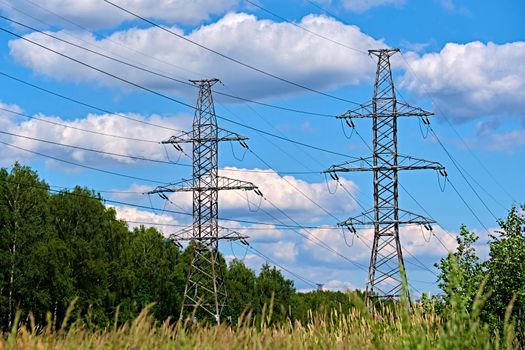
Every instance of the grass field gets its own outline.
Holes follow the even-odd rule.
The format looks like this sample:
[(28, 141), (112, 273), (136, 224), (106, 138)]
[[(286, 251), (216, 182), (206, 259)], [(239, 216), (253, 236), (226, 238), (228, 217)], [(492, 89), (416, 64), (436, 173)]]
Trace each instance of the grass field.
[(48, 326), (43, 328), (19, 325), (3, 337), (0, 343), (0, 350), (9, 349), (183, 349), (348, 349), (513, 349), (517, 347), (512, 325), (508, 322), (501, 335), (491, 331), (479, 321), (478, 305), (470, 312), (463, 310), (450, 310), (447, 317), (438, 317), (434, 311), (423, 312), (422, 308), (416, 306), (409, 313), (406, 308), (374, 314), (369, 313), (364, 305), (353, 309), (348, 315), (343, 315), (339, 312), (333, 312), (329, 315), (312, 315), (311, 321), (306, 324), (288, 322), (280, 325), (268, 325), (264, 320), (253, 320), (248, 313), (236, 326), (184, 325), (167, 321), (162, 324), (156, 324), (146, 308), (133, 322), (100, 330), (91, 330), (75, 322), (69, 326), (66, 321), (59, 327), (50, 322)]

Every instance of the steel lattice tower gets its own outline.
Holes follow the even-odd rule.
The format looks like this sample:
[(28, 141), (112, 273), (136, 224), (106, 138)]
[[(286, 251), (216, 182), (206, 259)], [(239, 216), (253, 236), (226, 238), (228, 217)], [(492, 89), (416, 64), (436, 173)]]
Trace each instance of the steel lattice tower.
[(172, 144), (177, 150), (182, 151), (182, 144), (191, 143), (193, 148), (193, 176), (191, 180), (184, 180), (166, 187), (160, 187), (149, 193), (158, 193), (162, 198), (167, 199), (166, 192), (193, 192), (193, 224), (189, 230), (185, 230), (173, 238), (177, 241), (184, 240), (189, 241), (192, 248), (191, 262), (187, 277), (180, 317), (184, 317), (185, 311), (194, 312), (196, 316), (211, 315), (219, 324), (227, 297), (219, 251), (219, 240), (242, 240), (246, 238), (237, 233), (220, 227), (218, 223), (218, 195), (220, 190), (253, 190), (260, 195), (258, 188), (253, 183), (223, 177), (218, 175), (218, 143), (224, 141), (238, 141), (245, 147), (247, 138), (226, 130), (218, 128), (212, 93), (212, 86), (217, 83), (219, 79), (190, 81), (199, 86), (199, 91), (196, 106), (192, 132), (184, 132), (161, 143)]
[(360, 158), (330, 167), (327, 171), (335, 177), (337, 172), (348, 172), (371, 171), (374, 176), (374, 208), (338, 224), (356, 233), (355, 225), (374, 226), (374, 236), (366, 288), (367, 301), (372, 297), (395, 299), (403, 296), (409, 299), (408, 288), (403, 287), (406, 275), (399, 233), (400, 225), (416, 224), (424, 226), (427, 230), (432, 230), (431, 224), (435, 221), (399, 208), (398, 203), (398, 171), (407, 170), (434, 169), (444, 173), (444, 168), (441, 164), (398, 154), (397, 133), (398, 117), (421, 117), (425, 123), (429, 123), (427, 118), (434, 114), (398, 101), (397, 102), (390, 62), (390, 57), (399, 51), (399, 49), (383, 49), (379, 50), (369, 50), (369, 54), (378, 58), (373, 100), (338, 117), (345, 119), (350, 126), (355, 127), (352, 119), (371, 118), (373, 122), (373, 157)]

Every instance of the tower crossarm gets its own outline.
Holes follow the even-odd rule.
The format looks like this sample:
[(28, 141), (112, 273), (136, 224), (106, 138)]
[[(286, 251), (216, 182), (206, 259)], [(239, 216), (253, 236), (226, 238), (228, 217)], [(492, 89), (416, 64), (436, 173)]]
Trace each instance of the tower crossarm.
[(325, 173), (332, 174), (339, 172), (352, 172), (375, 171), (384, 171), (395, 170), (399, 171), (404, 170), (437, 170), (443, 172), (445, 171), (445, 167), (438, 162), (435, 162), (409, 156), (405, 155), (398, 155), (398, 165), (389, 165), (386, 163), (378, 165), (374, 165), (374, 157), (364, 157), (353, 159), (338, 165), (334, 165), (325, 171)]
[(242, 234), (237, 231), (224, 227), (220, 226), (218, 227), (219, 231), (218, 237), (196, 237), (193, 235), (194, 229), (192, 225), (191, 225), (169, 235), (169, 240), (176, 242), (193, 241), (201, 241), (199, 242), (214, 240), (240, 241), (243, 244), (248, 245), (247, 239), (250, 237)]
[(236, 141), (242, 142), (248, 140), (248, 138), (235, 133), (228, 130), (217, 127), (217, 134), (211, 138), (194, 135), (194, 132), (181, 132), (180, 134), (172, 136), (167, 140), (160, 142), (163, 144), (175, 144), (198, 143), (210, 141), (214, 141), (218, 142), (229, 141), (231, 142)]
[(252, 190), (256, 192), (257, 194), (262, 195), (260, 191), (257, 186), (250, 182), (245, 181), (226, 177), (222, 176), (217, 176), (217, 186), (194, 186), (194, 179), (186, 179), (176, 183), (165, 186), (159, 186), (154, 190), (147, 193), (152, 194), (184, 192), (202, 191), (206, 191), (237, 190), (244, 190), (248, 191)]
[(414, 107), (406, 103), (392, 99), (383, 99), (376, 102), (381, 104), (375, 114), (373, 110), (374, 101), (363, 104), (336, 117), (340, 119), (355, 119), (374, 118), (374, 116), (382, 117), (383, 116), (392, 116), (392, 105), (396, 104), (396, 117), (428, 117), (434, 115), (434, 113), (426, 111), (418, 107)]
[[(382, 220), (380, 224), (385, 225), (421, 225), (430, 230), (432, 230), (431, 224), (437, 223), (432, 219), (427, 218), (421, 215), (402, 209), (398, 209), (399, 215), (398, 220)], [(347, 227), (352, 231), (354, 231), (356, 226), (374, 226), (380, 223), (372, 218), (374, 218), (374, 209), (371, 209), (358, 216), (349, 218), (346, 220), (339, 223), (338, 222), (338, 226)], [(387, 207), (382, 209), (388, 209)], [(393, 210), (395, 208), (390, 208)]]

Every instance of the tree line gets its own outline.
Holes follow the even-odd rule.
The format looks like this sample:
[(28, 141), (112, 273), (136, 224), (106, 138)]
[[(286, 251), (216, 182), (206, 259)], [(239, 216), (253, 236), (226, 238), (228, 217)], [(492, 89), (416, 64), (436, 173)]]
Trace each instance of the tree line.
[[(177, 319), (180, 312), (191, 248), (181, 249), (154, 228), (141, 227), (130, 229), (125, 222), (117, 219), (115, 210), (105, 205), (100, 195), (86, 188), (77, 187), (70, 191), (53, 192), (32, 168), (16, 164), (10, 169), (0, 169), (0, 325), (5, 331), (12, 326), (16, 312), (20, 309), (23, 320), (31, 315), (37, 324), (45, 324), (50, 318), (59, 324), (72, 301), (76, 300), (72, 317), (82, 319), (87, 325), (104, 327), (113, 323), (117, 316), (120, 323), (133, 319), (149, 304), (155, 303), (151, 311), (160, 322), (168, 318)], [(225, 275), (228, 294), (228, 311), (234, 322), (244, 311), (251, 311), (255, 316), (263, 314), (264, 305), (273, 304), (272, 323), (289, 319), (306, 320), (309, 311), (331, 308), (350, 310), (350, 301), (344, 292), (325, 292), (297, 293), (291, 280), (286, 279), (277, 268), (264, 265), (258, 275), (241, 261), (235, 260), (226, 267)]]
[[(22, 318), (32, 316), (37, 324), (46, 324), (50, 319), (60, 323), (72, 301), (76, 300), (72, 317), (81, 320), (90, 326), (103, 327), (111, 325), (117, 317), (120, 323), (131, 320), (145, 307), (153, 302), (152, 312), (157, 320), (177, 319), (180, 312), (191, 248), (181, 249), (154, 228), (141, 227), (130, 229), (125, 222), (117, 219), (115, 210), (105, 205), (100, 195), (86, 188), (77, 187), (73, 190), (54, 192), (31, 168), (15, 164), (12, 169), (0, 169), (0, 328), (7, 330), (12, 326), (16, 312), (20, 310)], [(447, 318), (447, 312), (459, 308), (479, 312), (482, 319), (490, 329), (502, 331), (506, 320), (513, 321), (520, 341), (525, 342), (525, 206), (512, 208), (507, 217), (499, 222), (500, 229), (491, 234), (487, 243), (490, 252), (485, 260), (478, 257), (474, 245), (480, 240), (474, 232), (462, 227), (457, 238), (457, 249), (435, 265), (439, 271), (438, 283), (444, 293), (442, 297), (424, 295), (417, 304)], [(285, 278), (278, 269), (265, 264), (257, 274), (238, 259), (226, 264), (222, 257), (225, 268), (225, 280), (228, 293), (229, 313), (234, 323), (243, 312), (250, 311), (254, 317), (263, 317), (265, 305), (274, 304), (270, 322), (281, 322), (291, 320), (307, 321), (312, 313), (336, 310), (340, 313), (350, 313), (355, 299), (364, 296), (360, 291), (346, 292), (313, 291), (308, 293), (297, 292), (292, 281)]]

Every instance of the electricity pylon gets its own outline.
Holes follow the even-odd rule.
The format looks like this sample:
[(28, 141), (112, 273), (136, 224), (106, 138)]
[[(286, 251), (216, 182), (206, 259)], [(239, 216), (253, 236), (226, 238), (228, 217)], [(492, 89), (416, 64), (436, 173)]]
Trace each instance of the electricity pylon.
[(357, 217), (350, 218), (338, 224), (356, 233), (355, 225), (374, 226), (374, 236), (366, 288), (367, 302), (373, 297), (392, 299), (404, 297), (408, 300), (410, 296), (405, 283), (406, 275), (399, 233), (399, 225), (419, 224), (431, 231), (433, 220), (398, 208), (398, 171), (408, 170), (435, 169), (444, 174), (444, 168), (441, 164), (398, 154), (397, 133), (398, 117), (422, 117), (425, 124), (429, 123), (428, 117), (434, 114), (398, 101), (397, 102), (390, 62), (390, 57), (399, 51), (399, 49), (383, 49), (379, 50), (369, 50), (369, 54), (378, 57), (373, 100), (336, 118), (347, 119), (347, 124), (354, 128), (353, 119), (371, 118), (373, 122), (373, 153), (372, 157), (360, 158), (330, 167), (327, 171), (336, 179), (338, 172), (350, 172), (371, 171), (374, 175), (374, 208), (363, 213)]
[(220, 227), (218, 223), (218, 195), (220, 190), (252, 190), (259, 194), (258, 187), (249, 182), (229, 178), (218, 175), (218, 143), (225, 141), (238, 141), (243, 147), (247, 147), (245, 142), (247, 138), (218, 127), (211, 87), (219, 81), (218, 79), (190, 81), (199, 86), (199, 90), (192, 130), (170, 138), (162, 144), (172, 144), (178, 151), (183, 151), (182, 144), (192, 144), (193, 150), (193, 177), (171, 185), (157, 188), (149, 193), (158, 193), (162, 198), (167, 199), (166, 192), (193, 192), (193, 222), (192, 227), (173, 239), (189, 241), (192, 253), (181, 310), (180, 318), (183, 319), (185, 312), (193, 312), (195, 316), (211, 315), (217, 323), (221, 323), (221, 315), (226, 304), (227, 293), (224, 282), (223, 269), (219, 253), (219, 240), (243, 240), (247, 238), (235, 232)]

